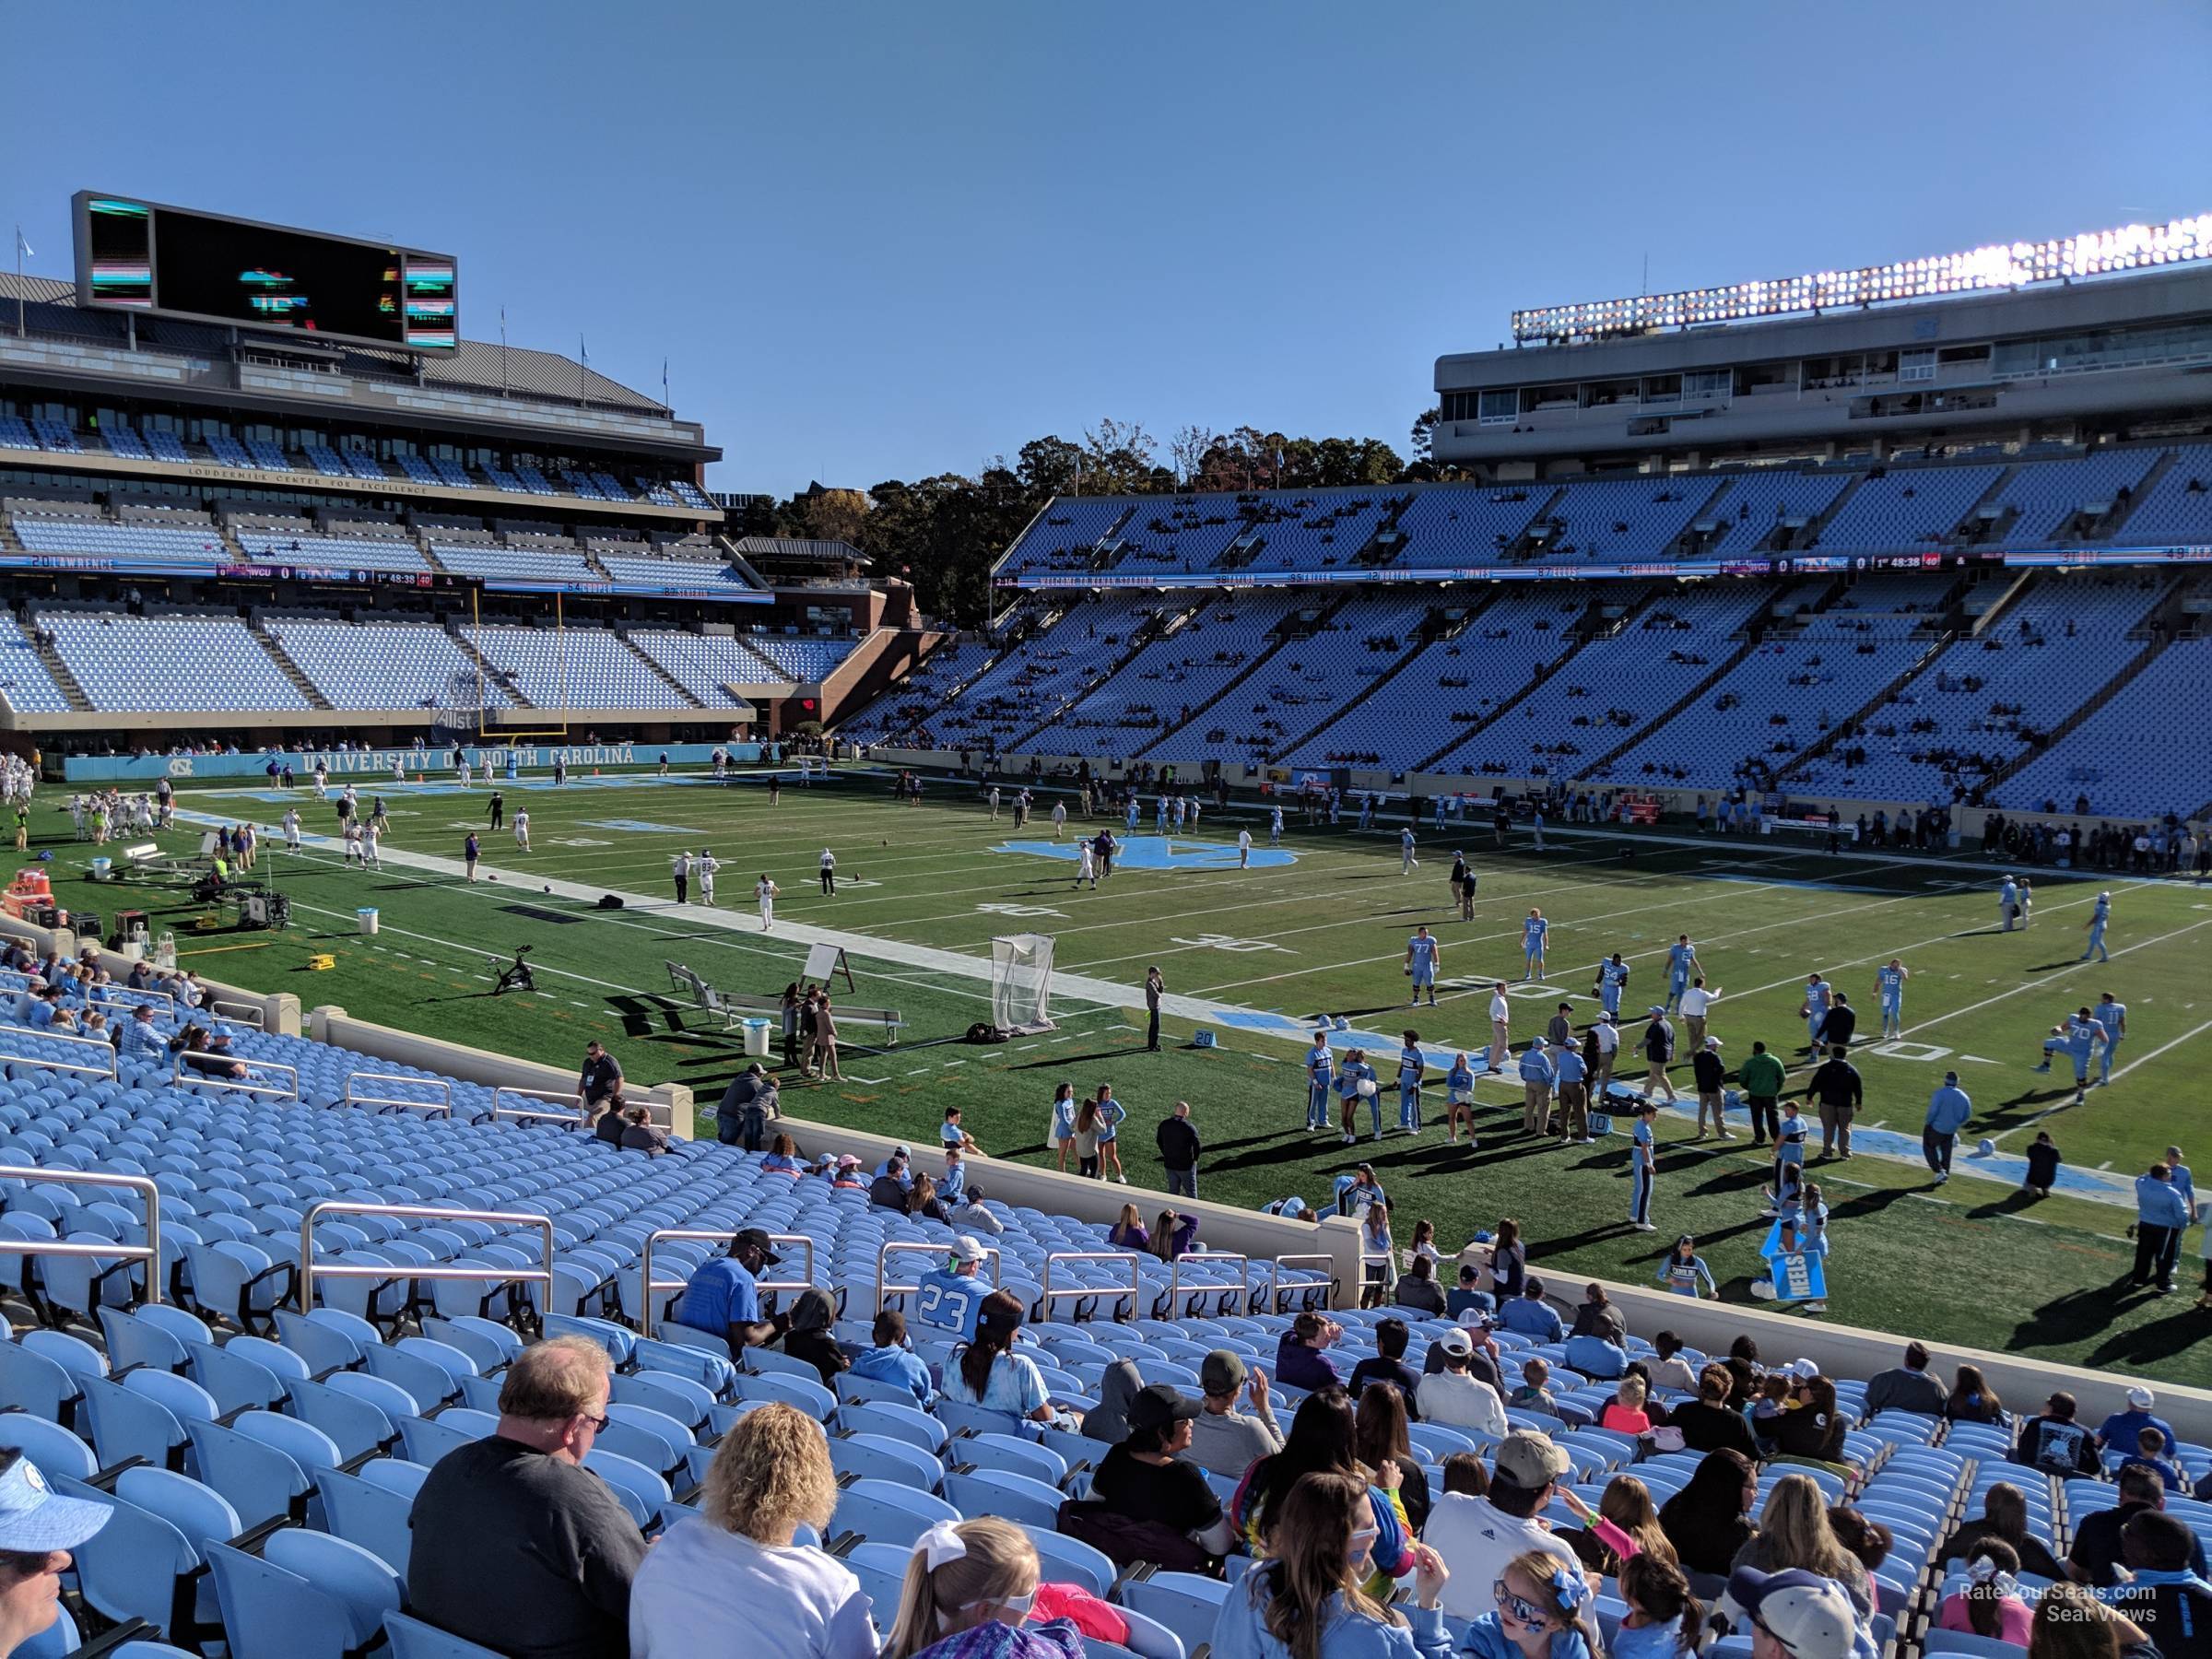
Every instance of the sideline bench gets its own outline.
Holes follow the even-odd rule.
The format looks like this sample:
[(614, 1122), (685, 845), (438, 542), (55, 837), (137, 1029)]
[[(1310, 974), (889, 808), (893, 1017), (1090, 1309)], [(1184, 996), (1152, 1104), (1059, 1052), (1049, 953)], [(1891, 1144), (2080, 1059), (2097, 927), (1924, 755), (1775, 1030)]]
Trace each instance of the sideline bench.
[[(697, 1010), (718, 1017), (724, 1031), (735, 1029), (746, 1018), (765, 1017), (774, 1021), (780, 1036), (782, 1006), (779, 997), (722, 991), (684, 964), (665, 958), (664, 965), (675, 993), (689, 996)], [(881, 1028), (885, 1047), (895, 1047), (905, 1020), (897, 1009), (838, 1004), (832, 1009), (841, 1025), (854, 1023)]]

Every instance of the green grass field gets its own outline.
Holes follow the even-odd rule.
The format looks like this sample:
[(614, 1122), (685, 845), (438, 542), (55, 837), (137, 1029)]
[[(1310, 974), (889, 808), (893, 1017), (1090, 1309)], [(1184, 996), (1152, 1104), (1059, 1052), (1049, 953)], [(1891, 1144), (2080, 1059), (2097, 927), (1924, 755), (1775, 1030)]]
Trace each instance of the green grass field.
[[(1152, 1055), (1125, 1006), (1056, 996), (1057, 1031), (986, 1053), (958, 1040), (989, 1007), (984, 979), (870, 957), (870, 938), (987, 957), (994, 935), (1034, 929), (1057, 935), (1057, 971), (1132, 986), (1158, 961), (1175, 993), (1300, 1017), (1324, 1011), (1396, 1031), (1406, 935), (1426, 919), (1445, 941), (1441, 1006), (1413, 1019), (1427, 1039), (1475, 1049), (1487, 1036), (1488, 981), (1522, 974), (1519, 919), (1537, 904), (1554, 924), (1547, 983), (1588, 1011), (1594, 961), (1619, 949), (1636, 968), (1624, 1015), (1661, 999), (1665, 943), (1688, 931), (1724, 1000), (1712, 1020), (1733, 1065), (1759, 1040), (1794, 1059), (1806, 1041), (1796, 1013), (1806, 972), (1818, 967), (1859, 1006), (1868, 1101), (1859, 1125), (1917, 1138), (1929, 1092), (1953, 1065), (1978, 1108), (1960, 1149), (1987, 1135), (2014, 1153), (2048, 1127), (2075, 1168), (2136, 1174), (2173, 1141), (2193, 1148), (2192, 1065), (2212, 1030), (2212, 895), (2183, 882), (2115, 884), (2111, 965), (2077, 965), (2095, 882), (2042, 872), (2032, 928), (1997, 934), (1993, 876), (1940, 860), (1832, 858), (1814, 845), (1748, 839), (1677, 846), (1648, 836), (1625, 865), (1616, 839), (1556, 835), (1548, 852), (1490, 849), (1488, 830), (1421, 830), (1422, 868), (1401, 876), (1394, 831), (1289, 830), (1278, 868), (1123, 868), (1098, 891), (1073, 889), (1070, 865), (997, 847), (1017, 833), (963, 790), (939, 783), (919, 809), (892, 803), (880, 778), (858, 774), (771, 803), (757, 778), (730, 788), (636, 778), (508, 789), (532, 813), (534, 852), (486, 834), (487, 882), (389, 866), (381, 875), (341, 868), (335, 853), (263, 853), (295, 910), (287, 934), (190, 933), (196, 907), (172, 890), (80, 884), (89, 856), (48, 789), (33, 821), (65, 902), (147, 908), (205, 974), (554, 1064), (602, 1038), (634, 1078), (688, 1082), (706, 1106), (741, 1063), (737, 1041), (672, 999), (663, 960), (677, 958), (724, 989), (771, 994), (798, 973), (804, 946), (757, 929), (750, 884), (764, 871), (782, 887), (780, 919), (849, 930), (858, 989), (844, 1000), (901, 1008), (906, 1040), (886, 1053), (848, 1027), (842, 1085), (786, 1080), (787, 1112), (929, 1142), (948, 1102), (994, 1156), (1041, 1160), (1053, 1084), (1111, 1085), (1132, 1114), (1122, 1137), (1135, 1198), (1163, 1186), (1150, 1129), (1176, 1098), (1190, 1100), (1206, 1143), (1199, 1190), (1210, 1199), (1256, 1205), (1295, 1191), (1315, 1202), (1357, 1159), (1371, 1160), (1394, 1200), (1400, 1241), (1426, 1216), (1448, 1250), (1507, 1214), (1523, 1222), (1539, 1272), (1647, 1280), (1677, 1231), (1695, 1231), (1729, 1299), (1746, 1300), (1767, 1225), (1756, 1213), (1768, 1166), (1747, 1140), (1694, 1142), (1689, 1120), (1663, 1113), (1654, 1235), (1627, 1230), (1626, 1135), (1566, 1150), (1518, 1137), (1518, 1083), (1481, 1085), (1481, 1150), (1446, 1147), (1441, 1127), (1351, 1147), (1304, 1132), (1299, 1044), (1225, 1028), (1214, 1050), (1189, 1047), (1190, 1021), (1169, 1020), (1167, 1052)], [(2125, 1292), (2132, 1207), (2063, 1194), (2041, 1202), (1966, 1171), (1938, 1191), (1916, 1158), (1865, 1156), (1813, 1166), (1833, 1211), (1830, 1313), (1855, 1324), (2212, 1384), (2212, 1314), (2194, 1312), (2199, 1233), (2185, 1241), (2180, 1294)], [(2031, 1071), (2049, 1025), (2107, 989), (2129, 1006), (2129, 1033), (2111, 1084), (2073, 1108), (2071, 1080)], [(486, 793), (389, 788), (394, 852), (457, 859), (465, 826), (483, 823)], [(703, 843), (724, 863), (720, 898), (735, 929), (670, 912), (669, 858)], [(1894, 954), (1911, 968), (1904, 1045), (1881, 1053), (1874, 971)], [(182, 806), (274, 826), (283, 806), (269, 791), (198, 789)], [(489, 958), (533, 942), (540, 994), (491, 999)], [(1445, 876), (1463, 842), (1483, 878), (1474, 922), (1452, 915)], [(651, 899), (615, 913), (539, 890), (558, 878)], [(1558, 995), (1533, 988), (1515, 1003), (1515, 1038), (1537, 1033)], [(1229, 843), (1251, 817), (1234, 810), (1183, 841)], [(841, 892), (819, 897), (814, 876), (824, 845), (838, 853)], [(295, 790), (309, 831), (331, 830), (333, 812)], [(382, 911), (377, 938), (356, 935), (358, 905)]]

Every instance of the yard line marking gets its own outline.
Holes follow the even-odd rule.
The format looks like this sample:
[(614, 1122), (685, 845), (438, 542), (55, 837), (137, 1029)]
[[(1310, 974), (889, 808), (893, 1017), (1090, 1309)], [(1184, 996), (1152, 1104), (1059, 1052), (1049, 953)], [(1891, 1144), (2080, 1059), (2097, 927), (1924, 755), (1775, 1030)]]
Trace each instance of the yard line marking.
[(2207, 1030), (2212, 1030), (2212, 1020), (2199, 1024), (2192, 1030), (2125, 1065), (2112, 1075), (2115, 1081), (2137, 1067), (2195, 1038)]

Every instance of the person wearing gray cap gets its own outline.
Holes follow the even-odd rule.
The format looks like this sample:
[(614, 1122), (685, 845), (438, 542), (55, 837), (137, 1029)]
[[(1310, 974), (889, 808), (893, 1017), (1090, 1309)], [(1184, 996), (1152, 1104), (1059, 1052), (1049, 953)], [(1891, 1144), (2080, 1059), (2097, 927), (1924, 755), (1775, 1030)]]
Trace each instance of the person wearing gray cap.
[(37, 1466), (17, 1448), (0, 1448), (0, 1659), (51, 1629), (59, 1615), (60, 1574), (71, 1569), (73, 1551), (100, 1531), (113, 1512), (104, 1504), (61, 1496), (53, 1490)]
[(1513, 1559), (1535, 1549), (1558, 1557), (1567, 1571), (1580, 1574), (1583, 1566), (1566, 1541), (1536, 1519), (1554, 1496), (1556, 1483), (1571, 1471), (1571, 1458), (1541, 1431), (1514, 1430), (1499, 1443), (1489, 1492), (1482, 1498), (1447, 1490), (1436, 1499), (1422, 1537), (1450, 1570), (1441, 1602), (1446, 1618), (1471, 1620), (1495, 1610), (1493, 1588)]
[[(1205, 1356), (1199, 1368), (1203, 1397), (1201, 1413), (1192, 1421), (1192, 1440), (1186, 1454), (1206, 1471), (1232, 1479), (1241, 1478), (1254, 1461), (1280, 1451), (1285, 1438), (1273, 1411), (1268, 1381), (1263, 1369), (1248, 1366), (1242, 1358), (1232, 1350), (1216, 1348)], [(1240, 1393), (1248, 1410), (1239, 1410)]]

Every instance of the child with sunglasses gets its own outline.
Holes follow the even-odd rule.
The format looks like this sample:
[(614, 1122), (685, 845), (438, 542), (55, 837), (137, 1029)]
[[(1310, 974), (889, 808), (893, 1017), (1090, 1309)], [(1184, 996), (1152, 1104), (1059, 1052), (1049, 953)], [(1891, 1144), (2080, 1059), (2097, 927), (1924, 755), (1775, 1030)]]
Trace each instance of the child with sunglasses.
[(1512, 1559), (1493, 1586), (1495, 1609), (1473, 1620), (1461, 1650), (1476, 1659), (1596, 1659), (1605, 1652), (1593, 1615), (1593, 1594), (1579, 1567), (1544, 1551), (1530, 1551)]

